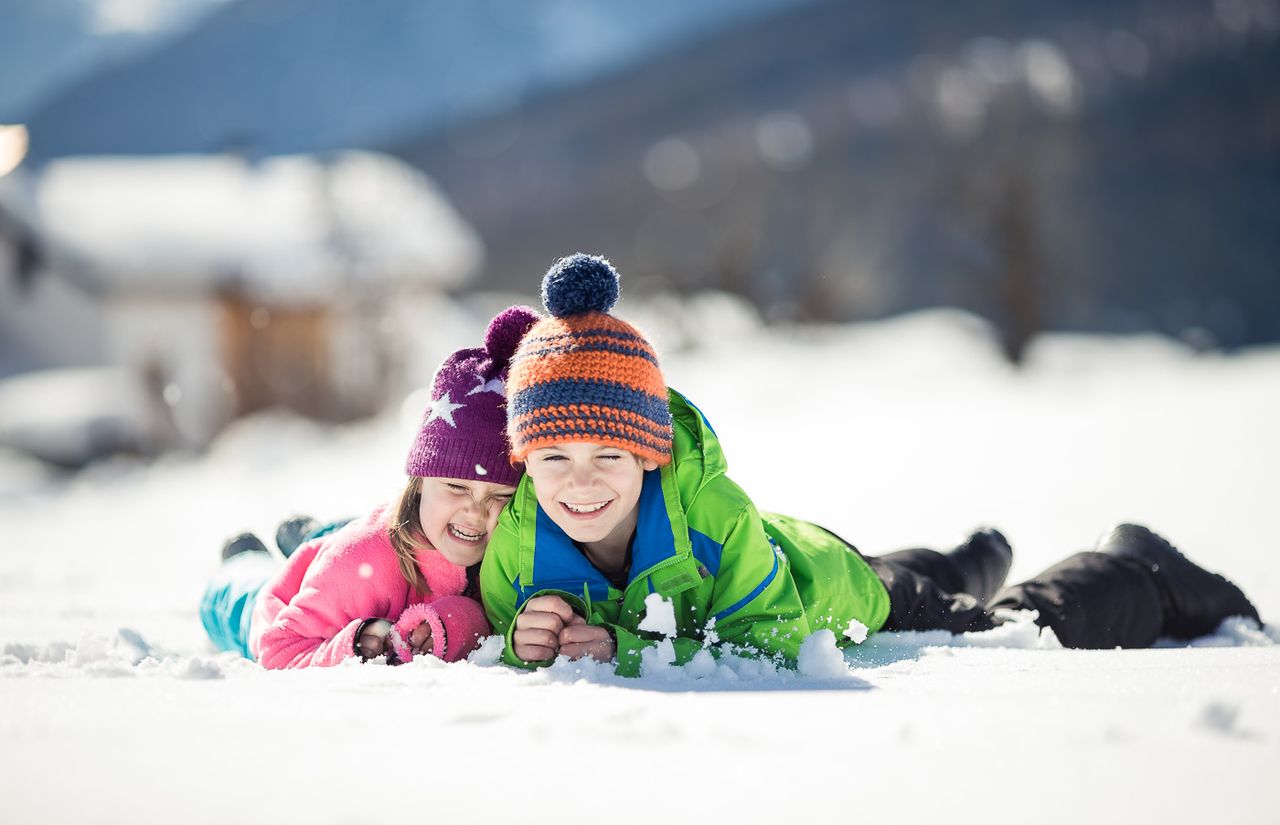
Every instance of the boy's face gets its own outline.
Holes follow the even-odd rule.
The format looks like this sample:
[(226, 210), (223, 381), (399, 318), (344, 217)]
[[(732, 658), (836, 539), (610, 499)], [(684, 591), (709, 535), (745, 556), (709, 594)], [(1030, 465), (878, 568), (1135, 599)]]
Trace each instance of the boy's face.
[(526, 472), (533, 483), (537, 499), (542, 508), (575, 542), (590, 544), (606, 540), (628, 542), (636, 524), (636, 509), (643, 483), (643, 473), (658, 466), (653, 460), (641, 459), (621, 448), (586, 442), (570, 442), (531, 451), (526, 462)]
[(482, 558), (503, 506), (511, 499), (515, 491), (514, 487), (473, 480), (438, 477), (424, 477), (420, 483), (419, 520), (424, 536), (448, 561), (461, 566), (469, 566), (478, 563)]

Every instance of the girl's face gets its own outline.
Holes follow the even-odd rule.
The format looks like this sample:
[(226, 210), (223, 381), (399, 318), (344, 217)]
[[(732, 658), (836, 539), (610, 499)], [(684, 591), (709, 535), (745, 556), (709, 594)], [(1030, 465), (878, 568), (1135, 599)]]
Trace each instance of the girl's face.
[(625, 545), (635, 528), (637, 503), (642, 489), (644, 473), (657, 467), (656, 462), (640, 458), (620, 448), (588, 442), (570, 442), (531, 451), (526, 462), (526, 473), (531, 477), (539, 505), (571, 539), (589, 545), (604, 541)]
[(482, 558), (501, 510), (514, 494), (515, 487), (474, 480), (437, 477), (428, 477), (421, 480), (420, 489), (419, 522), (424, 538), (449, 561), (460, 566), (470, 566), (479, 562)]

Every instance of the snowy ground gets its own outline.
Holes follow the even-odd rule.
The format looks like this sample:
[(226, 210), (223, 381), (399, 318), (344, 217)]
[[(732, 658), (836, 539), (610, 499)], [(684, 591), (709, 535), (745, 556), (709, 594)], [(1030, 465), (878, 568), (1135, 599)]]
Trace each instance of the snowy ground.
[[(223, 537), (248, 527), (267, 533), (279, 517), (299, 510), (327, 516), (356, 513), (392, 493), (417, 411), (411, 401), (403, 413), (358, 426), (327, 429), (278, 414), (242, 422), (202, 458), (172, 458), (148, 465), (113, 461), (63, 481), (12, 455), (0, 457), (0, 820), (25, 822), (377, 822), (450, 815), (449, 821), (563, 820), (684, 821), (710, 813), (729, 821), (960, 821), (1276, 823), (1280, 808), (1280, 633), (1235, 623), (1195, 645), (1139, 651), (1064, 651), (1023, 623), (969, 639), (933, 634), (881, 634), (837, 660), (815, 640), (803, 675), (742, 662), (692, 671), (655, 667), (640, 680), (619, 680), (597, 665), (564, 663), (532, 675), (495, 666), (490, 648), (470, 662), (269, 673), (209, 650), (194, 607)], [(818, 520), (873, 553), (913, 545), (946, 546), (977, 523), (998, 525), (1015, 545), (1014, 577), (1027, 577), (1120, 520), (1146, 521), (1204, 564), (1242, 583), (1265, 617), (1280, 617), (1280, 434), (1280, 349), (1199, 356), (1164, 339), (1049, 338), (1039, 343), (1022, 373), (1003, 366), (982, 326), (967, 316), (936, 312), (851, 328), (763, 333), (712, 305), (717, 335), (695, 350), (680, 349), (678, 330), (652, 323), (667, 346), (667, 377), (706, 411), (725, 444), (733, 475), (764, 507)]]

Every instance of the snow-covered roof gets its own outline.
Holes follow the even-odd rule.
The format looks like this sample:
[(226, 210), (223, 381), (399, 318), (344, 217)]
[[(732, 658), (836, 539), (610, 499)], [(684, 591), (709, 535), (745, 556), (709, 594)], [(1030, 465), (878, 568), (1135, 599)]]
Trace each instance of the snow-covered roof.
[(476, 270), (482, 253), (479, 239), (427, 177), (398, 159), (375, 153), (352, 151), (322, 155), (279, 156), (251, 164), (235, 156), (101, 157), (63, 159), (49, 164), (37, 175), (31, 190), (36, 227), (50, 246), (88, 264), (92, 277), (108, 291), (206, 291), (237, 282), (255, 296), (289, 300), (320, 300), (347, 286), (359, 288), (430, 283), (445, 286), (460, 284)]

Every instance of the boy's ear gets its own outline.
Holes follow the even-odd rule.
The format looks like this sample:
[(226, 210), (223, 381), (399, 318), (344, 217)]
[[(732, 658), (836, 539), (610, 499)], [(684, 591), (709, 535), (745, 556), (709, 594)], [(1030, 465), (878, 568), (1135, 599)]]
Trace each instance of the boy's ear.
[(647, 472), (655, 469), (658, 467), (658, 463), (654, 460), (649, 458), (640, 458), (639, 462), (643, 470)]

